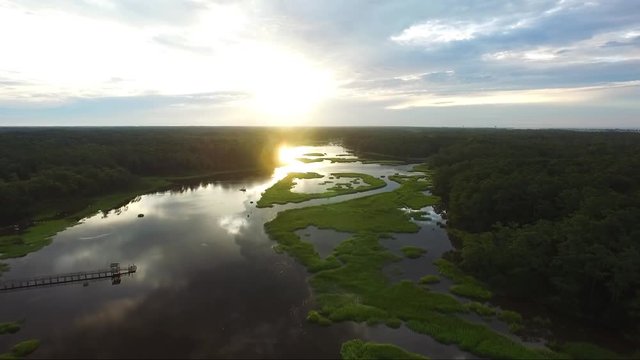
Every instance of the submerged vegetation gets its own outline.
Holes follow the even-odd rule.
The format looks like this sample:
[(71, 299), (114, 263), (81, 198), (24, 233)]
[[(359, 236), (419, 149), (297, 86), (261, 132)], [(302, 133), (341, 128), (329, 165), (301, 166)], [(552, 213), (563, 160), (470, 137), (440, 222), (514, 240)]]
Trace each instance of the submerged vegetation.
[(315, 173), (310, 172), (308, 173), (291, 173), (286, 176), (264, 192), (257, 203), (257, 207), (269, 207), (275, 204), (297, 203), (312, 199), (333, 197), (335, 196), (360, 192), (372, 190), (386, 186), (386, 182), (370, 175), (357, 173), (333, 173), (331, 177), (337, 179), (344, 178), (352, 178), (359, 179), (367, 185), (354, 187), (349, 183), (339, 183), (332, 187), (321, 193), (304, 193), (292, 192), (291, 190), (295, 185), (294, 179), (307, 179), (322, 178), (325, 176)]

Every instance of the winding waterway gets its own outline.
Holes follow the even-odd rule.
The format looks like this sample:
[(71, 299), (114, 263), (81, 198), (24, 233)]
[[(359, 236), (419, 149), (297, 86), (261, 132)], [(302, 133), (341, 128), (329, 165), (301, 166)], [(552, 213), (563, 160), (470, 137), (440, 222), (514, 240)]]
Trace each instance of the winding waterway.
[[(87, 218), (55, 236), (51, 245), (22, 258), (8, 260), (11, 270), (3, 274), (3, 279), (10, 279), (89, 270), (107, 267), (112, 262), (137, 265), (139, 271), (114, 285), (110, 280), (0, 293), (0, 321), (25, 320), (19, 333), (0, 336), (0, 349), (7, 349), (16, 342), (29, 338), (41, 339), (41, 346), (32, 356), (37, 358), (134, 357), (174, 358), (181, 357), (338, 358), (341, 343), (354, 338), (393, 343), (412, 351), (436, 358), (470, 358), (474, 357), (452, 345), (443, 345), (426, 336), (414, 333), (404, 327), (394, 330), (381, 325), (373, 327), (349, 322), (323, 327), (305, 321), (308, 310), (313, 307), (313, 295), (307, 282), (308, 272), (287, 255), (276, 253), (262, 226), (281, 210), (342, 201), (398, 188), (398, 184), (386, 179), (390, 174), (407, 172), (412, 167), (374, 164), (317, 162), (305, 164), (291, 159), (306, 153), (321, 152), (332, 158), (346, 151), (340, 146), (290, 148), (290, 163), (276, 169), (271, 177), (247, 176), (164, 192), (142, 195), (121, 208)], [(314, 171), (324, 175), (336, 172), (357, 172), (370, 174), (386, 181), (387, 187), (367, 192), (259, 209), (254, 205), (262, 192), (291, 171)], [(420, 221), (421, 231), (414, 234), (395, 234), (396, 239), (382, 241), (391, 251), (398, 253), (402, 245), (418, 245), (430, 251), (419, 260), (405, 260), (384, 271), (394, 282), (403, 279), (415, 280), (427, 273), (437, 273), (431, 262), (452, 248), (446, 233), (433, 221)], [(326, 257), (347, 234), (309, 227), (298, 232), (304, 239), (317, 245), (327, 238), (326, 244), (318, 245), (319, 252)], [(445, 280), (433, 290), (445, 291), (448, 284)], [(426, 208), (436, 221), (438, 216)]]

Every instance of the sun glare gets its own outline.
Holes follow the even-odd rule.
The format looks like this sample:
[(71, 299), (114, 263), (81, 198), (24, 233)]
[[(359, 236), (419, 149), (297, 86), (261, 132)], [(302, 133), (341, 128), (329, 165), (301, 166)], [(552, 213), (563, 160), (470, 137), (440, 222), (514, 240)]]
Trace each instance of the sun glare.
[(299, 156), (295, 150), (295, 149), (291, 148), (286, 145), (282, 145), (279, 147), (278, 154), (279, 162), (285, 165), (288, 165), (294, 162), (298, 156)]
[(252, 95), (252, 107), (257, 113), (271, 117), (271, 121), (288, 124), (313, 111), (318, 104), (332, 95), (335, 89), (335, 81), (332, 73), (313, 64), (300, 55), (283, 50), (262, 46), (253, 48), (249, 56), (253, 57), (253, 69), (248, 80), (248, 88)]
[(320, 163), (305, 163), (298, 160), (297, 159), (304, 156), (305, 151), (310, 151), (302, 147), (290, 147), (285, 144), (281, 144), (278, 149), (278, 159), (281, 165), (275, 168), (273, 175), (273, 181), (279, 181), (290, 173), (295, 172), (301, 172), (318, 171), (316, 170), (323, 165)]

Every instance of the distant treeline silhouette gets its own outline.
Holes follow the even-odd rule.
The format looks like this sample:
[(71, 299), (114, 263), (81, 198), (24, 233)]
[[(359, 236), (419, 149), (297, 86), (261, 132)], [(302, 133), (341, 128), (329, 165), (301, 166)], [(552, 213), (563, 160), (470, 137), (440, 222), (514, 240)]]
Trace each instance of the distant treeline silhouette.
[(143, 177), (181, 176), (242, 169), (270, 169), (274, 166), (277, 141), (269, 130), (256, 128), (51, 128), (47, 129), (27, 128), (4, 128), (0, 132), (0, 227), (27, 221), (43, 211), (60, 208), (61, 205), (87, 198), (130, 189)]

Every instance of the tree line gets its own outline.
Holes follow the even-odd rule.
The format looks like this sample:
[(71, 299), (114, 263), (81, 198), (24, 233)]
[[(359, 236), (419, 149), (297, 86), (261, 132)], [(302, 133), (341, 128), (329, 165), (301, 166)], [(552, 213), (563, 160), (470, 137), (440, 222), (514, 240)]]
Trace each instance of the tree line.
[(442, 197), (447, 213), (450, 234), (462, 245), (453, 257), (463, 269), (483, 279), (498, 293), (542, 304), (550, 309), (611, 328), (639, 333), (640, 309), (640, 132), (606, 132), (531, 130), (463, 130), (441, 129), (431, 130), (393, 129), (388, 131), (373, 130), (360, 134), (353, 132), (344, 138), (346, 145), (360, 152), (378, 152), (403, 156), (428, 157), (428, 163), (434, 171), (434, 193)]
[(233, 128), (6, 128), (0, 130), (0, 227), (28, 221), (48, 207), (76, 199), (102, 195), (131, 188), (142, 177), (182, 176), (241, 169), (272, 169), (275, 163), (275, 155), (278, 138), (267, 129)]

